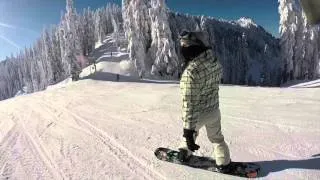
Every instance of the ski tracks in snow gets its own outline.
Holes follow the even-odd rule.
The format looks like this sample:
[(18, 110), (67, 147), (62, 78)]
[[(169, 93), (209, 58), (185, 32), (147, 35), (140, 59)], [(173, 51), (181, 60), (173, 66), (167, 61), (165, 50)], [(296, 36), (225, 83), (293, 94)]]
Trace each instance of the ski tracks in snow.
[(93, 136), (98, 140), (103, 143), (105, 148), (109, 153), (112, 156), (117, 159), (120, 163), (124, 165), (128, 168), (140, 178), (138, 179), (168, 179), (157, 171), (148, 165), (147, 163), (140, 159), (135, 155), (131, 153), (128, 149), (118, 142), (104, 131), (99, 128), (95, 126), (85, 119), (65, 108), (59, 108), (58, 106), (54, 106), (48, 102), (42, 100), (46, 106), (51, 108), (56, 109), (60, 112), (63, 112), (72, 116), (77, 123), (78, 126), (80, 126), (79, 128), (75, 127), (75, 128), (80, 130), (86, 132), (90, 131)]
[(52, 173), (54, 177), (54, 179), (67, 179), (65, 175), (61, 172), (59, 167), (55, 162), (49, 155), (48, 151), (43, 144), (42, 145), (40, 138), (39, 140), (39, 136), (31, 136), (31, 135), (27, 130), (25, 127), (24, 123), (22, 121), (22, 126), (23, 130), (25, 133), (29, 142), (29, 147), (33, 147), (33, 149), (35, 149), (37, 154), (39, 155), (45, 164), (50, 170)]
[[(17, 152), (17, 149), (15, 149), (17, 142), (20, 137), (20, 135), (16, 129), (16, 125), (8, 132), (6, 137), (1, 141), (0, 152), (0, 179), (5, 178), (10, 178), (13, 174), (15, 170), (16, 164), (18, 157), (17, 157), (19, 152)], [(8, 150), (10, 149), (11, 151)]]
[(46, 148), (42, 144), (40, 140), (35, 136), (31, 136), (27, 129), (22, 121), (17, 120), (13, 115), (11, 120), (14, 120), (15, 125), (13, 127), (1, 143), (0, 150), (0, 179), (4, 178), (8, 179), (17, 176), (26, 177), (24, 176), (32, 177), (35, 179), (66, 179), (63, 174), (60, 172), (58, 167), (50, 157), (47, 152)]
[[(276, 127), (282, 130), (287, 129), (293, 129), (295, 130), (300, 129), (304, 130), (305, 128), (297, 126), (286, 124), (277, 123), (265, 121), (253, 119), (251, 118), (243, 117), (228, 115), (223, 115), (224, 117), (236, 120), (240, 123), (243, 124), (244, 121), (255, 125), (260, 124), (270, 126)], [(312, 130), (316, 132), (320, 132), (320, 130), (313, 128)], [(234, 120), (233, 123), (235, 122)]]

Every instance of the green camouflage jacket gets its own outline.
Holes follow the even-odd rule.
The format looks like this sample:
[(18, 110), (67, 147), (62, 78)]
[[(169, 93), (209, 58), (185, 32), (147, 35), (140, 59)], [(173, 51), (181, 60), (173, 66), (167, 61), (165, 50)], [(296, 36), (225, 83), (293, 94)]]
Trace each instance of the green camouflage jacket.
[(221, 77), (222, 71), (222, 67), (217, 58), (213, 57), (212, 50), (208, 50), (201, 54), (196, 58), (194, 60), (190, 61), (183, 73), (180, 82), (180, 86), (182, 97), (183, 104), (182, 105), (182, 118), (184, 122), (184, 128), (189, 129), (195, 129), (195, 128), (199, 115), (203, 113), (210, 112), (219, 108), (219, 84)]

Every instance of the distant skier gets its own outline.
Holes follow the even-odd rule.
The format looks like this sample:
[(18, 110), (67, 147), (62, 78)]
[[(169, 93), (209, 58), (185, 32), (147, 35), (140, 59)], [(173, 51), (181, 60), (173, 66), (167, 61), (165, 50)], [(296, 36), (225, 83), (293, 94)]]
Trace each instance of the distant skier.
[(265, 76), (266, 75), (262, 74), (260, 76), (260, 86), (264, 86), (265, 84)]
[(118, 83), (120, 79), (120, 75), (118, 74), (116, 74), (116, 80)]
[(183, 130), (183, 134), (184, 140), (179, 148), (181, 156), (178, 158), (183, 161), (187, 161), (194, 151), (201, 147), (194, 143), (199, 132), (199, 129), (205, 126), (209, 140), (213, 143), (214, 156), (220, 172), (227, 172), (231, 171), (230, 161), (230, 154), (228, 146), (221, 131), (221, 116), (219, 106), (219, 82), (221, 78), (222, 68), (220, 63), (217, 58), (213, 56), (213, 52), (207, 41), (203, 32), (193, 32), (183, 31), (180, 35), (180, 40), (181, 52), (185, 59), (186, 60), (183, 73), (180, 82), (180, 87), (183, 101), (182, 108)]
[(95, 74), (96, 72), (96, 61), (93, 62), (93, 68)]

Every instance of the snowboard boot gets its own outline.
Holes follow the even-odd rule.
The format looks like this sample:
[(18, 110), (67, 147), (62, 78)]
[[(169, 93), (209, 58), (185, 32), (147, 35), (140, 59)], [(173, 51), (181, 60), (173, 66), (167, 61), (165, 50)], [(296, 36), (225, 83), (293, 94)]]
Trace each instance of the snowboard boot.
[(224, 165), (216, 166), (216, 168), (218, 172), (226, 174), (226, 173), (230, 173), (234, 171), (235, 171), (235, 167), (233, 167), (231, 161), (228, 165)]
[(179, 148), (179, 152), (178, 157), (179, 161), (184, 162), (185, 162), (189, 161), (192, 155), (191, 151), (190, 153), (189, 150), (183, 148)]

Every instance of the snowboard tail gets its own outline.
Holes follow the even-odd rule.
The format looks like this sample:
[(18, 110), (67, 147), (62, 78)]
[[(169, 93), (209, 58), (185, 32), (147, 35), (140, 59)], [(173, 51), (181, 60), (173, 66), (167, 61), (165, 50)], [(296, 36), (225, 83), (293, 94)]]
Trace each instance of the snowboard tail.
[[(160, 160), (176, 164), (183, 165), (195, 168), (201, 169), (218, 173), (222, 173), (217, 168), (216, 161), (213, 159), (209, 157), (204, 157), (193, 155), (187, 160), (189, 161), (180, 161), (178, 157), (180, 152), (178, 151), (167, 148), (159, 147), (161, 148), (156, 149), (154, 153), (156, 157)], [(241, 177), (254, 178), (258, 177), (258, 174), (260, 170), (260, 166), (258, 164), (245, 162), (231, 162), (231, 171), (222, 174), (226, 174)]]

